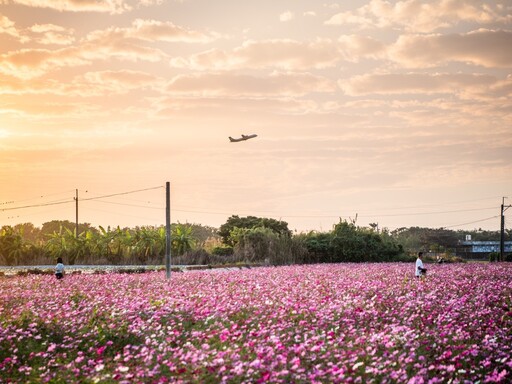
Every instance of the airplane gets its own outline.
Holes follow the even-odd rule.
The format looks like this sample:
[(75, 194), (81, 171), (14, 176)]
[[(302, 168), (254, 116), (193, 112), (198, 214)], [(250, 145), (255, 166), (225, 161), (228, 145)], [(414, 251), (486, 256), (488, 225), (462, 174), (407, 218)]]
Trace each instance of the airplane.
[(246, 135), (242, 134), (240, 138), (232, 138), (230, 135), (229, 138), (230, 142), (239, 142), (251, 139), (257, 137), (257, 135), (256, 134)]

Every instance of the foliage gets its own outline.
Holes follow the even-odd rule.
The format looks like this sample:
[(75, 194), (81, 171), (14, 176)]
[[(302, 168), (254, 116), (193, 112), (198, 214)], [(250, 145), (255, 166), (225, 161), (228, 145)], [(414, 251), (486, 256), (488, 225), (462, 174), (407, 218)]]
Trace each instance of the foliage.
[[(51, 220), (53, 221), (43, 223), (40, 233), (41, 238), (46, 238), (47, 236), (60, 231), (60, 228), (64, 228), (69, 230), (72, 232), (76, 230), (76, 223), (71, 222), (68, 220)], [(97, 231), (94, 227), (92, 227), (90, 223), (78, 223), (78, 233), (90, 231), (94, 232)]]
[(23, 239), (22, 233), (16, 232), (12, 227), (8, 226), (4, 226), (0, 231), (0, 255), (6, 265), (13, 265), (17, 264), (21, 261), (26, 250), (26, 244)]
[[(409, 255), (415, 256), (419, 250), (441, 253), (446, 259), (453, 254), (452, 250), (468, 233), (474, 241), (499, 239), (499, 232), (481, 231), (456, 231), (415, 227), (398, 229), (390, 231), (385, 228), (381, 230), (375, 222), (368, 227), (356, 227), (355, 222), (340, 223), (330, 232), (313, 232), (292, 235), (286, 222), (264, 218), (231, 216), (218, 232), (214, 228), (193, 224), (172, 223), (171, 227), (172, 235), (171, 252), (173, 258), (184, 256), (192, 251), (203, 249), (213, 261), (222, 263), (237, 262), (271, 263), (276, 264), (335, 262), (346, 261), (410, 261)], [(165, 227), (105, 228), (101, 226), (97, 229), (85, 223), (79, 225), (80, 230), (77, 237), (75, 223), (65, 220), (55, 220), (43, 224), (41, 230), (30, 223), (19, 224), (14, 227), (7, 226), (0, 229), (0, 262), (7, 265), (29, 265), (54, 263), (57, 257), (63, 257), (65, 263), (102, 264), (162, 264), (165, 253), (166, 239)], [(512, 239), (512, 233), (507, 230), (505, 240)], [(187, 257), (190, 261), (200, 257)]]
[(82, 258), (89, 253), (89, 246), (86, 235), (85, 233), (81, 233), (77, 236), (75, 231), (67, 228), (60, 227), (59, 232), (55, 232), (49, 235), (48, 234), (49, 239), (46, 244), (47, 249), (54, 260), (60, 257), (64, 259), (67, 264), (74, 265), (77, 260), (78, 259)]
[(295, 238), (277, 233), (269, 228), (257, 227), (248, 229), (235, 228), (232, 233), (232, 238), (236, 241), (235, 252), (236, 259), (246, 262), (252, 263), (263, 262), (268, 264), (277, 265), (300, 263), (307, 263), (307, 249), (303, 241), (299, 238)]
[(298, 235), (297, 237), (301, 239), (306, 247), (308, 251), (308, 262), (314, 263), (321, 262), (331, 262), (331, 251), (330, 246), (332, 237), (332, 233), (328, 233), (311, 231), (305, 235)]
[(135, 257), (138, 263), (144, 264), (151, 260), (160, 260), (165, 254), (165, 246), (166, 242), (165, 235), (165, 230), (163, 227), (159, 228), (149, 227), (136, 227), (133, 231), (132, 229), (130, 236), (131, 240), (130, 245), (131, 255)]
[[(401, 244), (406, 252), (415, 254), (419, 251), (430, 251), (438, 253), (448, 253), (453, 252), (459, 243), (465, 240), (468, 234), (472, 241), (500, 241), (500, 231), (470, 230), (461, 230), (455, 231), (444, 228), (433, 229), (429, 228), (415, 227), (406, 228), (402, 227), (390, 232), (390, 236), (396, 241)], [(505, 241), (512, 240), (512, 231), (506, 229), (505, 234)]]
[(233, 254), (234, 252), (234, 248), (230, 246), (219, 246), (213, 248), (211, 253), (214, 255), (221, 256), (228, 256)]
[(304, 236), (304, 242), (309, 252), (309, 262), (355, 262), (384, 261), (400, 260), (404, 254), (402, 246), (395, 241), (386, 230), (381, 233), (372, 228), (357, 227), (354, 223), (345, 221), (340, 221), (330, 233), (321, 233), (311, 232)]
[(395, 257), (403, 253), (402, 247), (389, 239), (384, 240), (383, 237), (373, 230), (365, 228), (356, 227), (355, 224), (344, 221), (340, 221), (334, 228), (330, 246), (332, 258), (332, 262), (359, 262), (382, 261), (390, 261)]
[(194, 244), (193, 229), (192, 225), (187, 225), (179, 223), (173, 227), (173, 232), (171, 237), (172, 241), (172, 254), (178, 255), (182, 255), (186, 252), (192, 249)]
[(266, 228), (279, 235), (291, 237), (292, 233), (288, 228), (288, 224), (284, 221), (280, 221), (270, 218), (259, 218), (254, 216), (240, 217), (236, 215), (232, 215), (225, 223), (220, 226), (218, 233), (221, 237), (224, 244), (232, 246), (236, 244), (237, 239), (232, 237), (233, 230), (236, 228), (245, 229)]

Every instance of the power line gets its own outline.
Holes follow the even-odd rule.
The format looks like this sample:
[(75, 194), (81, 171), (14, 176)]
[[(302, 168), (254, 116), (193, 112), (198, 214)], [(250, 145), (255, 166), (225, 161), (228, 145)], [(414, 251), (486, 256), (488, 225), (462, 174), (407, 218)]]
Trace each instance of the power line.
[(95, 200), (117, 196), (125, 195), (140, 192), (159, 189), (165, 187), (161, 186), (157, 186), (159, 187), (154, 187), (136, 190), (118, 193), (100, 196), (80, 199), (80, 201), (86, 201)]
[(495, 216), (494, 216), (479, 220), (465, 223), (448, 226), (444, 226), (441, 228), (451, 228), (466, 225), (472, 224), (498, 218), (501, 216), (497, 215)]
[[(74, 198), (73, 200), (66, 200), (56, 201), (45, 203), (22, 206), (5, 208), (1, 208), (0, 211), (8, 211), (20, 209), (33, 208), (48, 206), (66, 204), (75, 202)], [(95, 197), (90, 198), (80, 199), (80, 201), (89, 200), (94, 200), (111, 197), (130, 194), (144, 191), (153, 190), (160, 188), (163, 188), (163, 185), (158, 187), (154, 187), (137, 190), (130, 191), (101, 196)]]
[(65, 194), (67, 194), (75, 191), (65, 191), (61, 192), (51, 194), (43, 195), (42, 195), (35, 197), (25, 199), (21, 200), (14, 200), (2, 202), (0, 202), (0, 205), (5, 205), (9, 204), (10, 205), (23, 202), (35, 200), (47, 197)]
[[(386, 214), (364, 215), (359, 215), (360, 218), (389, 217), (402, 216), (412, 216), (427, 215), (440, 214), (453, 213), (466, 212), (488, 210), (492, 210), (497, 209), (494, 207), (488, 207), (484, 208), (469, 209), (453, 210), (445, 211), (423, 212), (406, 213), (396, 214)], [(270, 213), (279, 216), (289, 218), (330, 218), (347, 217), (349, 216), (337, 215), (301, 215), (285, 214), (273, 212), (267, 212), (247, 210), (249, 212)], [(174, 209), (174, 211), (186, 213), (216, 214), (228, 215), (233, 213), (219, 212), (206, 211), (196, 210), (186, 210)]]
[(55, 205), (65, 204), (74, 202), (74, 200), (71, 200), (67, 201), (56, 201), (54, 202), (44, 203), (32, 205), (21, 206), (17, 207), (5, 208), (0, 209), (0, 211), (8, 211), (20, 209), (32, 208), (48, 206)]
[[(93, 201), (96, 202), (98, 202), (108, 204), (126, 206), (135, 207), (151, 209), (160, 210), (164, 209), (164, 207), (153, 207), (141, 205), (124, 203), (114, 202), (98, 200)], [(87, 199), (83, 199), (81, 201), (85, 200)]]
[(485, 208), (466, 209), (456, 210), (441, 211), (427, 212), (416, 212), (412, 213), (392, 214), (387, 214), (365, 215), (360, 215), (360, 217), (384, 217), (407, 216), (425, 215), (442, 214), (451, 213), (468, 212), (472, 211), (493, 210), (497, 208), (495, 207), (489, 207)]
[[(436, 204), (426, 204), (410, 206), (394, 207), (387, 207), (383, 209), (384, 211), (395, 210), (415, 209), (417, 208), (436, 207), (440, 207), (448, 205), (458, 205), (473, 202), (488, 200), (495, 199), (499, 197), (500, 196), (493, 196), (495, 197), (491, 197), (476, 199), (466, 200), (462, 200), (454, 202), (448, 202)], [(362, 210), (358, 210), (358, 212), (363, 212)]]

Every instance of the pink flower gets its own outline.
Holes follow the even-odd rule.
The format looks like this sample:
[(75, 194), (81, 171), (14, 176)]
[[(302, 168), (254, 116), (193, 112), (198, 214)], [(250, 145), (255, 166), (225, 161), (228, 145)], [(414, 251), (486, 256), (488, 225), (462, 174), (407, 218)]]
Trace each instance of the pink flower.
[(98, 348), (97, 349), (96, 351), (97, 355), (102, 355), (107, 347), (106, 345), (104, 346), (102, 346)]

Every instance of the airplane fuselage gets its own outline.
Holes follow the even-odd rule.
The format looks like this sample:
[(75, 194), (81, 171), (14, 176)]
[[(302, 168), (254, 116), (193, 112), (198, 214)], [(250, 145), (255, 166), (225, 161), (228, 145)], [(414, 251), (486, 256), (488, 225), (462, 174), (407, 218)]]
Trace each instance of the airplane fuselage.
[(239, 142), (244, 141), (257, 137), (257, 135), (255, 134), (248, 135), (244, 135), (242, 134), (240, 138), (233, 138), (230, 136), (229, 138), (230, 142)]

